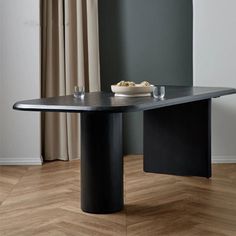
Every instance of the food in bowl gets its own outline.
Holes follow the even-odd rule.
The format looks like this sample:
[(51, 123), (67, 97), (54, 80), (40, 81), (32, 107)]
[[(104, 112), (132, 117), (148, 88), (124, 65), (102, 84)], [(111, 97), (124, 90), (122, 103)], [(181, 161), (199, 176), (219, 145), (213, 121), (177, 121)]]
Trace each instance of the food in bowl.
[(152, 84), (148, 83), (150, 82), (144, 81), (140, 83), (141, 85), (146, 86), (150, 86)]
[(120, 86), (131, 87), (135, 86), (135, 83), (131, 81), (121, 81), (117, 83), (116, 86)]
[(149, 83), (150, 82), (144, 81), (139, 84), (135, 84), (135, 82), (129, 81), (122, 81), (118, 82), (115, 86), (120, 86), (129, 87), (133, 87), (138, 86), (138, 87), (142, 86), (144, 87), (152, 85)]

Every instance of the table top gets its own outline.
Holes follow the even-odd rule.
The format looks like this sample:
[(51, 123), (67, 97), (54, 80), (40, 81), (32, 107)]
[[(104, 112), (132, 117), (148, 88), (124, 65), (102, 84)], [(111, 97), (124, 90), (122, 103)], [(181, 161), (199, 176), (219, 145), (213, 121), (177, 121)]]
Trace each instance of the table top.
[(159, 108), (174, 105), (197, 101), (213, 98), (236, 93), (236, 89), (232, 88), (201, 87), (193, 87), (171, 86), (166, 86), (166, 94), (164, 100), (159, 100), (152, 97), (133, 97), (129, 98), (125, 97), (115, 97), (113, 93), (98, 92), (86, 93), (83, 100), (72, 97), (74, 95), (55, 97), (21, 101), (14, 104), (13, 108), (17, 110), (42, 111), (57, 112), (74, 112), (78, 113), (85, 112), (126, 112), (147, 110)]

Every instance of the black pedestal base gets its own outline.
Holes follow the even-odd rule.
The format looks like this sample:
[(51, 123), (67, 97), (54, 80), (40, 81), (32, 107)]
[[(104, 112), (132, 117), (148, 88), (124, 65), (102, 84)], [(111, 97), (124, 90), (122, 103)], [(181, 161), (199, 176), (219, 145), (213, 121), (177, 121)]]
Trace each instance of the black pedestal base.
[(211, 99), (166, 107), (158, 109), (146, 111), (144, 113), (144, 171), (148, 172), (179, 175), (190, 176), (196, 176), (211, 177)]
[(123, 158), (122, 135), (122, 113), (98, 113), (82, 113), (81, 116), (81, 207), (83, 211), (90, 213), (96, 213), (100, 214), (105, 213), (110, 213), (120, 211), (123, 207)]

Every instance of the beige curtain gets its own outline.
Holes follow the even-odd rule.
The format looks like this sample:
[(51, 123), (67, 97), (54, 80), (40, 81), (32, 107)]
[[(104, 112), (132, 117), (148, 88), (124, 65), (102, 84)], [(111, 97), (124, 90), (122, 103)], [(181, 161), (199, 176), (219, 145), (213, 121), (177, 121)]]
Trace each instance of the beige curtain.
[[(75, 85), (84, 85), (87, 91), (100, 91), (100, 85), (99, 56), (98, 23), (98, 4), (97, 0), (41, 0), (42, 18), (42, 78), (41, 82), (42, 88), (42, 97), (46, 97), (68, 95), (72, 94)], [(80, 155), (80, 123), (78, 114), (55, 113), (44, 113), (42, 116), (42, 154), (45, 160), (56, 160), (54, 159), (66, 160), (77, 159)]]

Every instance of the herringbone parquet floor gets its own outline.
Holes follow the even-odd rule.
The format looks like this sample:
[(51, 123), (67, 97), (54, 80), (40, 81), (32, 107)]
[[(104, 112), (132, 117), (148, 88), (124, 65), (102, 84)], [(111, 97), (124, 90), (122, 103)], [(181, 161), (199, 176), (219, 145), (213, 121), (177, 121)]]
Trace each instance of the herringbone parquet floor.
[(40, 236), (49, 235), (55, 236), (70, 235), (140, 235), (144, 236), (167, 235), (174, 235), (187, 236), (196, 235), (207, 236), (228, 235), (232, 236), (236, 235), (236, 164), (219, 164), (213, 166), (213, 178), (209, 179), (193, 177), (181, 177), (143, 173), (142, 168), (142, 157), (125, 157), (125, 209), (119, 213), (107, 215), (94, 215), (83, 213), (80, 209), (80, 194), (79, 161), (67, 162), (56, 162), (48, 163), (40, 167), (0, 167), (0, 235), (32, 236), (36, 235)]

